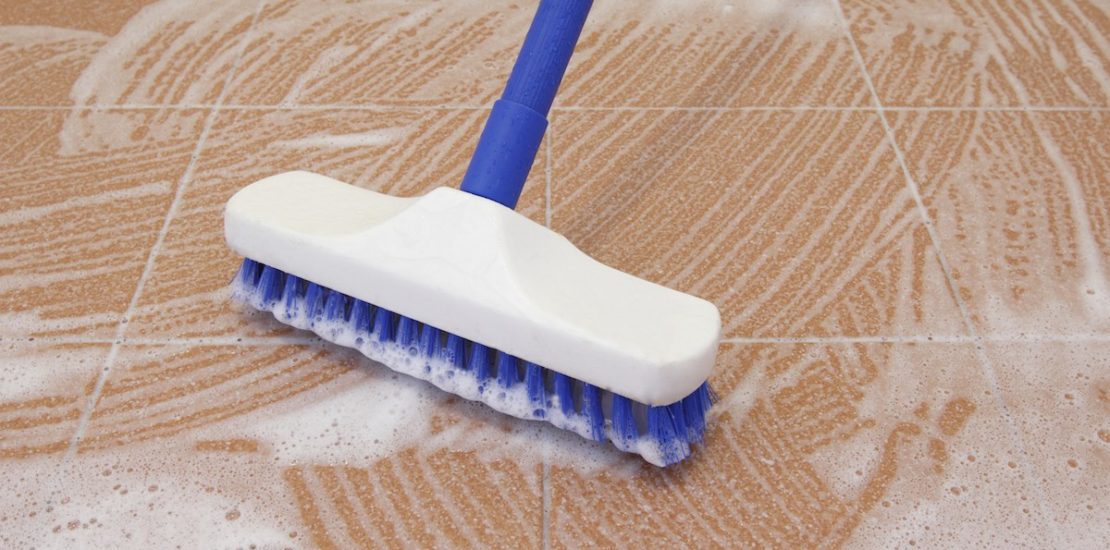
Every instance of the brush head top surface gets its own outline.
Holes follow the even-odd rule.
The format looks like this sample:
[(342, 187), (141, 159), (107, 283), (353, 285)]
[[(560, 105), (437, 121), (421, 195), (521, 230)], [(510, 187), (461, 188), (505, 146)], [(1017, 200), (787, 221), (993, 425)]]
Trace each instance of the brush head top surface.
[(560, 235), (495, 202), (444, 186), (418, 198), (399, 198), (377, 193), (310, 172), (289, 172), (269, 177), (242, 189), (229, 201), (225, 213), (226, 241), (237, 253), (306, 279), (648, 405), (669, 405), (691, 394), (707, 379), (715, 361), (720, 325), (719, 311), (711, 303), (620, 272), (593, 260)]

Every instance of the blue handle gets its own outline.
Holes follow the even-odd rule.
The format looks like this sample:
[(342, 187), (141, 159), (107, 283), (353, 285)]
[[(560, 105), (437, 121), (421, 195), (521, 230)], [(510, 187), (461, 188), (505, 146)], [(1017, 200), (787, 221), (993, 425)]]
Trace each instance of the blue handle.
[(547, 126), (547, 115), (592, 4), (592, 0), (541, 0), (502, 96), (495, 102), (461, 185), (461, 190), (493, 200), (511, 208), (515, 207)]

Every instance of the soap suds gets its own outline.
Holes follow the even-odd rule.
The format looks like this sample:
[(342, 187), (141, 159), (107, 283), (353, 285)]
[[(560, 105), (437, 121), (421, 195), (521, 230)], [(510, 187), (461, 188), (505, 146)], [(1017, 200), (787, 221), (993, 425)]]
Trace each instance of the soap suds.
[(401, 128), (391, 128), (360, 133), (333, 135), (324, 134), (295, 139), (274, 142), (272, 146), (284, 148), (336, 149), (354, 147), (369, 147), (386, 145), (401, 140), (406, 132)]
[(1060, 173), (1069, 202), (1070, 212), (1075, 225), (1076, 250), (1083, 274), (1081, 283), (1075, 291), (1079, 299), (1093, 320), (1110, 318), (1110, 279), (1105, 272), (1103, 264), (1104, 260), (1094, 236), (1093, 228), (1081, 183), (1074, 169), (1056, 143), (1047, 137), (1046, 132), (1040, 131), (1041, 143), (1050, 160)]

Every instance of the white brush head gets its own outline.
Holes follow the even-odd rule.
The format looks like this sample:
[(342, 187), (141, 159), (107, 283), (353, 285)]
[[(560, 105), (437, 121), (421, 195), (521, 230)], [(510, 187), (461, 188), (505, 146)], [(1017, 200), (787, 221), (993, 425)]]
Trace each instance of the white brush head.
[(715, 360), (720, 327), (719, 310), (707, 301), (636, 278), (595, 261), (558, 234), (497, 203), (452, 188), (440, 187), (419, 198), (397, 198), (358, 188), (321, 175), (298, 171), (271, 176), (242, 189), (229, 200), (225, 214), (225, 234), (230, 247), (240, 254), (273, 267), (647, 405), (667, 405), (688, 396), (707, 379)]

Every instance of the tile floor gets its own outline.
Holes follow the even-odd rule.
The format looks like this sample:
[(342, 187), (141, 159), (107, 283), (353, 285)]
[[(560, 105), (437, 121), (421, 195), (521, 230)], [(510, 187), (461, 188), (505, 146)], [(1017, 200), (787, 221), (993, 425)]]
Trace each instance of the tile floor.
[(500, 417), (228, 303), (225, 287), (238, 262), (222, 243), (221, 207), (235, 189), (274, 172), (300, 167), (403, 196), (458, 182), (486, 112), (510, 68), (535, 3), (488, 2), (251, 0), (40, 2), (0, 0), (0, 479), (0, 544), (4, 547), (730, 547), (1110, 547), (1110, 27), (1107, 0), (781, 0), (596, 2), (519, 209), (612, 266), (714, 301), (723, 313), (723, 341), (712, 381), (721, 395), (705, 445), (688, 463), (663, 471), (551, 428)]

